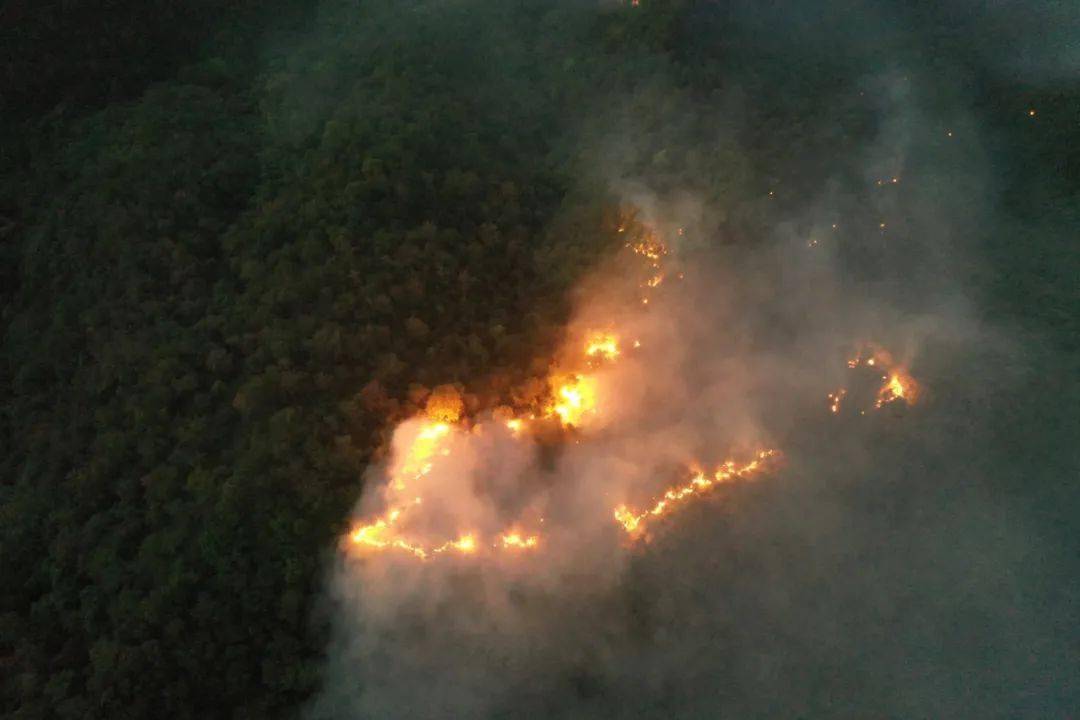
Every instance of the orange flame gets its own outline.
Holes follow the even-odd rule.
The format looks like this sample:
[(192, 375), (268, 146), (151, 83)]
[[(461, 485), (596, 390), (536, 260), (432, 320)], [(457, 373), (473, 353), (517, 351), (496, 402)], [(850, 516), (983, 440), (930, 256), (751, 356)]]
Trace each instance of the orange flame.
[[(885, 372), (881, 377), (883, 384), (878, 391), (874, 407), (879, 409), (888, 404), (900, 400), (910, 405), (914, 403), (918, 395), (918, 385), (906, 370), (895, 363), (891, 354), (882, 348), (867, 343), (869, 354), (864, 359), (864, 352), (861, 348), (854, 357), (847, 361), (847, 366), (852, 369), (862, 366), (879, 369)], [(833, 406), (838, 406), (838, 398), (830, 395)]]
[(520, 531), (510, 531), (500, 536), (499, 541), (502, 547), (506, 548), (521, 549), (531, 549), (537, 547), (539, 543), (539, 537), (535, 535), (527, 536), (523, 535)]
[(653, 268), (658, 267), (658, 261), (664, 256), (668, 254), (667, 246), (657, 237), (655, 233), (649, 232), (645, 238), (631, 246), (632, 250), (637, 254), (642, 255), (653, 262)]
[(555, 391), (555, 399), (547, 414), (558, 416), (563, 425), (576, 427), (580, 426), (585, 416), (596, 413), (596, 404), (597, 384), (595, 379), (588, 376), (575, 375), (560, 383)]
[(875, 405), (878, 409), (897, 400), (902, 400), (910, 404), (914, 402), (917, 395), (918, 389), (914, 380), (902, 370), (895, 370), (885, 379), (885, 383), (879, 391)]
[(586, 344), (585, 353), (586, 358), (596, 358), (608, 360), (613, 360), (619, 356), (618, 337), (611, 333), (593, 333)]
[(735, 479), (745, 478), (761, 469), (766, 460), (779, 454), (774, 450), (764, 450), (757, 453), (754, 459), (740, 466), (730, 460), (721, 465), (711, 476), (699, 471), (686, 483), (669, 489), (649, 508), (640, 512), (634, 512), (624, 505), (618, 506), (614, 511), (614, 519), (621, 524), (626, 532), (633, 534), (642, 531), (649, 520), (666, 515), (683, 500), (702, 494), (719, 484)]
[(454, 541), (448, 541), (437, 547), (431, 552), (438, 554), (450, 551), (457, 551), (466, 554), (471, 554), (475, 552), (477, 547), (474, 535), (472, 533), (463, 535)]

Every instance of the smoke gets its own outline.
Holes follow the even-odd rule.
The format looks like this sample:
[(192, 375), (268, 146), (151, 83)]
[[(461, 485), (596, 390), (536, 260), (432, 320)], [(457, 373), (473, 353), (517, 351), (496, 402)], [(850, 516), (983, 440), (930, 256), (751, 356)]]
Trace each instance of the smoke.
[[(975, 117), (914, 53), (865, 72), (848, 67), (843, 88), (857, 139), (835, 139), (835, 124), (818, 118), (787, 156), (762, 157), (756, 120), (761, 77), (732, 70), (723, 91), (705, 101), (677, 86), (661, 63), (646, 88), (603, 95), (596, 116), (575, 122), (571, 154), (582, 179), (566, 209), (600, 189), (637, 213), (624, 229), (629, 243), (653, 229), (668, 247), (659, 269), (625, 248), (603, 261), (577, 290), (565, 347), (552, 359), (552, 376), (585, 371), (595, 382), (597, 411), (566, 432), (551, 417), (518, 434), (496, 412), (455, 425), (426, 472), (416, 474), (410, 533), (452, 540), (466, 530), (494, 548), (421, 560), (404, 551), (356, 552), (345, 540), (328, 584), (334, 625), (322, 690), (309, 709), (311, 718), (850, 716), (1055, 716), (1076, 699), (1075, 666), (1066, 640), (1070, 611), (1039, 585), (1069, 563), (999, 485), (1024, 465), (1001, 447), (1003, 402), (1025, 388), (1030, 361), (1013, 328), (981, 319), (968, 279), (981, 261), (975, 239), (995, 222), (993, 176)], [(627, 534), (612, 516), (615, 507), (646, 508), (690, 466), (709, 468), (767, 448), (779, 449), (783, 460), (686, 503), (638, 537)], [(427, 421), (417, 418), (395, 428), (389, 460), (369, 469), (356, 515), (359, 524), (386, 511), (386, 492)], [(918, 402), (876, 405), (879, 372), (847, 361), (880, 347), (920, 384)], [(880, 39), (897, 14), (868, 10), (835, 29), (843, 63), (869, 52), (858, 23)], [(724, 18), (769, 49), (799, 22), (735, 7)], [(619, 336), (618, 360), (583, 365), (582, 342), (594, 330)], [(730, 166), (743, 188), (687, 171), (706, 150)], [(500, 552), (497, 538), (510, 527), (541, 538), (536, 549)], [(782, 57), (794, 63), (824, 52), (817, 40), (784, 48)], [(641, 284), (655, 269), (664, 279), (654, 290)], [(827, 395), (842, 387), (846, 393), (833, 413)], [(767, 164), (762, 184), (745, 168)]]

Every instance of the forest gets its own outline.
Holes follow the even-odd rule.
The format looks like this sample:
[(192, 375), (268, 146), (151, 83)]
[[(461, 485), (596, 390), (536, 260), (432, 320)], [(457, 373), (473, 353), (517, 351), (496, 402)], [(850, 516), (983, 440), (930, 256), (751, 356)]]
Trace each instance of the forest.
[[(1040, 566), (1031, 606), (1065, 637), (1079, 623), (1080, 307), (1080, 38), (1074, 28), (1055, 63), (1017, 70), (996, 60), (1025, 57), (1009, 15), (989, 16), (970, 3), (813, 3), (785, 9), (724, 0), (644, 0), (629, 2), (417, 0), (29, 2), (0, 2), (0, 404), (0, 711), (9, 718), (300, 718), (319, 687), (331, 625), (321, 592), (371, 463), (383, 456), (393, 425), (421, 411), (435, 387), (454, 386), (468, 413), (535, 405), (572, 308), (574, 287), (617, 248), (627, 178), (663, 198), (692, 195), (704, 205), (702, 241), (746, 253), (786, 219), (803, 215), (828, 179), (857, 176), (868, 145), (886, 133), (870, 78), (911, 72), (926, 107), (963, 110), (955, 130), (965, 141), (933, 148), (932, 162), (971, 169), (986, 178), (981, 198), (952, 202), (971, 174), (942, 175), (942, 195), (967, 223), (955, 277), (968, 288), (974, 315), (1011, 331), (1026, 350), (1014, 383), (998, 392), (954, 399), (986, 422), (979, 489), (1016, 509), (1055, 553)], [(1064, 717), (1080, 698), (1074, 634), (1071, 660), (1055, 646), (1030, 661), (1045, 685), (1019, 687), (997, 711), (1011, 717)], [(903, 277), (924, 259), (889, 247), (850, 244), (841, 261), (870, 267), (876, 283)], [(843, 707), (814, 704), (807, 717), (844, 716)], [(850, 238), (877, 227), (856, 219)]]

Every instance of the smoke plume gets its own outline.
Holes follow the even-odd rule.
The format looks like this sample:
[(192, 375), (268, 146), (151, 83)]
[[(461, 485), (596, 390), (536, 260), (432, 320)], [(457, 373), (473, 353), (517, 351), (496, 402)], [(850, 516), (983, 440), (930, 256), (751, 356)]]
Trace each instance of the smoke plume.
[[(1025, 388), (1031, 361), (1016, 330), (981, 318), (968, 279), (981, 258), (973, 238), (995, 221), (993, 177), (976, 118), (917, 54), (858, 70), (869, 51), (856, 26), (886, 42), (899, 14), (868, 10), (839, 22), (831, 35), (862, 134), (824, 163), (839, 123), (818, 119), (787, 157), (761, 158), (753, 142), (761, 76), (734, 68), (724, 89), (706, 100), (682, 91), (660, 66), (646, 87), (603, 94), (590, 117), (575, 118), (565, 148), (581, 171), (577, 199), (600, 193), (616, 199), (624, 239), (578, 286), (564, 345), (552, 358), (548, 406), (452, 418), (416, 467), (406, 467), (433, 418), (416, 417), (395, 428), (388, 459), (368, 470), (355, 519), (359, 528), (403, 502), (403, 518), (371, 531), (368, 547), (344, 538), (328, 584), (334, 627), (322, 691), (309, 708), (311, 718), (851, 716), (1054, 716), (1076, 694), (1062, 612), (1043, 613), (1051, 596), (1035, 589), (1044, 570), (1068, 562), (995, 487), (995, 477), (1017, 471), (1000, 447), (1002, 400)], [(777, 47), (800, 17), (775, 18), (734, 3), (721, 20), (788, 63), (817, 62), (826, 51), (817, 40)], [(705, 151), (730, 167), (734, 184), (753, 163), (774, 163), (768, 182), (728, 191), (685, 171)], [(670, 489), (692, 483), (696, 473), (718, 481), (671, 503), (632, 532), (615, 517), (618, 507), (643, 517)], [(700, 34), (711, 31), (721, 4), (699, 3)], [(560, 411), (560, 389), (568, 383), (587, 399)], [(618, 352), (587, 353), (593, 337), (610, 337)], [(718, 474), (729, 460), (737, 467), (763, 457), (754, 472)]]

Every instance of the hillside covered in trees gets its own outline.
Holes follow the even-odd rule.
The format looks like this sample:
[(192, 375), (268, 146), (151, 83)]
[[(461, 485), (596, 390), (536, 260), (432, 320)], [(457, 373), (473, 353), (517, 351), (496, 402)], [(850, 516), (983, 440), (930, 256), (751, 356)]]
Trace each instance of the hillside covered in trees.
[[(853, 19), (834, 4), (772, 12), (736, 2), (643, 0), (639, 3), (360, 1), (36, 3), (8, 0), (0, 6), (0, 267), (3, 333), (0, 369), (0, 709), (11, 718), (297, 717), (318, 686), (329, 631), (319, 589), (361, 490), (365, 466), (384, 449), (389, 426), (421, 409), (434, 387), (454, 385), (470, 411), (535, 402), (580, 280), (619, 244), (620, 182), (644, 183), (661, 199), (691, 195), (705, 204), (703, 242), (750, 248), (780, 222), (803, 214), (826, 181), (860, 173), (866, 146), (886, 133), (871, 78), (912, 71), (920, 105), (964, 110), (957, 143), (932, 148), (933, 162), (982, 172), (986, 194), (955, 209), (971, 221), (958, 280), (969, 286), (976, 315), (1015, 330), (1027, 348), (1024, 379), (975, 409), (989, 421), (985, 491), (1013, 500), (1071, 564), (1047, 566), (1038, 602), (1063, 627), (1076, 616), (1078, 377), (1080, 373), (1080, 135), (1080, 83), (1076, 74), (1039, 68), (1010, 71), (986, 62), (987, 44), (1003, 41), (1002, 18), (981, 17), (963, 3), (872, 4)], [(851, 245), (843, 262), (873, 266), (881, 283), (921, 260), (893, 248)], [(1077, 699), (1076, 668), (1060, 667), (1044, 707), (1052, 712)], [(955, 190), (970, 178), (967, 170), (946, 177)]]

